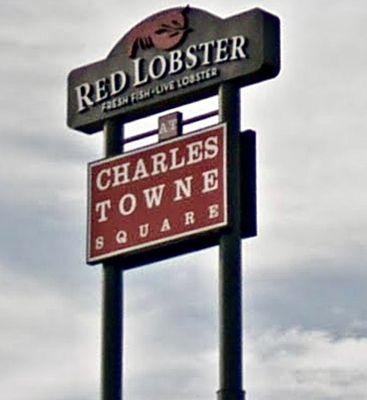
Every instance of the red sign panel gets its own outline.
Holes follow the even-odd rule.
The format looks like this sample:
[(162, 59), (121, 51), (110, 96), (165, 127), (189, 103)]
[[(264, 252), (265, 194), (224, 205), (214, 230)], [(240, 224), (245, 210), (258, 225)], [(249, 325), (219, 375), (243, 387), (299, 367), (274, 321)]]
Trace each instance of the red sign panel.
[(226, 125), (219, 125), (180, 137), (151, 147), (130, 152), (123, 155), (89, 164), (88, 254), (86, 259), (91, 264), (116, 255), (129, 254), (155, 247), (163, 243), (174, 242), (196, 234), (218, 229), (227, 225), (226, 144)]

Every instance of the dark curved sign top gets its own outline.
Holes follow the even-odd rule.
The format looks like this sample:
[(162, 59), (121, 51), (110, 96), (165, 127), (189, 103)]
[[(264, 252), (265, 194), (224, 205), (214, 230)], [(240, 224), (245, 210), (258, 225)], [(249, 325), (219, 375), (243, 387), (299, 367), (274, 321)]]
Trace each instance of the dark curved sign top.
[(160, 111), (216, 94), (220, 84), (226, 81), (233, 81), (241, 87), (275, 77), (279, 72), (280, 62), (279, 18), (258, 8), (224, 19), (220, 18), (200, 9), (186, 7), (169, 9), (149, 17), (134, 27), (118, 42), (105, 59), (73, 70), (68, 76), (68, 126), (86, 133), (92, 133), (102, 130), (104, 121), (109, 118), (120, 117), (126, 122)]

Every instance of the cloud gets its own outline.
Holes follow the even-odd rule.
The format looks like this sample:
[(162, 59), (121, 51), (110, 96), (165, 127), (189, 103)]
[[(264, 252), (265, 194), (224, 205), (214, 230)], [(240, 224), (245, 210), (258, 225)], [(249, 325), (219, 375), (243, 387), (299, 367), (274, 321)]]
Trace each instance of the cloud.
[[(245, 313), (246, 329), (253, 334), (260, 333), (264, 330), (276, 327), (281, 331), (285, 331), (295, 327), (309, 331), (321, 329), (335, 338), (352, 337), (356, 338), (367, 337), (366, 324), (366, 308), (367, 300), (363, 282), (367, 281), (363, 263), (358, 259), (345, 257), (337, 262), (330, 260), (315, 260), (298, 264), (288, 264), (286, 269), (278, 268), (280, 270), (258, 269), (252, 263), (245, 272)], [(351, 266), (346, 271), (345, 265)]]
[(355, 400), (361, 400), (365, 398), (367, 376), (365, 368), (367, 360), (367, 338), (344, 338), (340, 340), (336, 340), (324, 331), (306, 331), (293, 329), (284, 332), (269, 330), (255, 337), (251, 336), (247, 338), (247, 342), (245, 359), (247, 360), (247, 389), (250, 397), (262, 400), (284, 397), (293, 400), (299, 400), (307, 397), (317, 400), (340, 400), (345, 398), (346, 394)]
[(216, 388), (217, 362), (216, 283), (216, 251), (208, 250), (139, 269), (129, 271), (126, 276), (125, 308), (126, 312), (125, 337), (125, 357), (126, 397), (132, 397), (136, 399), (147, 398), (196, 398), (203, 399), (214, 395)]
[[(243, 127), (256, 129), (258, 133), (258, 176), (259, 236), (244, 243), (244, 294), (246, 385), (249, 399), (268, 400), (278, 397), (290, 399), (340, 400), (347, 395), (354, 400), (364, 400), (366, 391), (366, 323), (365, 265), (366, 195), (364, 190), (366, 165), (365, 106), (366, 102), (364, 65), (366, 60), (364, 37), (366, 7), (363, 1), (305, 2), (231, 1), (224, 3), (218, 0), (210, 5), (212, 13), (225, 16), (259, 5), (282, 16), (283, 68), (279, 78), (243, 90)], [(99, 398), (100, 332), (100, 266), (88, 269), (84, 264), (86, 196), (86, 163), (102, 156), (102, 133), (89, 137), (66, 128), (66, 76), (71, 69), (103, 58), (127, 30), (146, 16), (175, 3), (136, 1), (129, 10), (118, 0), (92, 4), (88, 0), (55, 2), (3, 1), (0, 19), (0, 48), (2, 55), (1, 139), (0, 260), (0, 369), (3, 398), (18, 400), (91, 400)], [(212, 249), (125, 273), (125, 395), (134, 399), (176, 398), (181, 400), (214, 396), (217, 389), (217, 272), (218, 250)], [(156, 118), (127, 127), (129, 132), (140, 133), (156, 126)], [(201, 103), (189, 107), (188, 114), (206, 111), (206, 106)], [(196, 6), (207, 9), (207, 2), (198, 1)], [(217, 106), (212, 98), (209, 108)]]
[(0, 341), (0, 367), (2, 396), (7, 399), (22, 400), (46, 400), (50, 399), (65, 400), (98, 399), (98, 365), (95, 354), (99, 346), (98, 330), (99, 320), (95, 313), (87, 310), (83, 302), (79, 303), (75, 297), (69, 298), (62, 294), (27, 276), (23, 278), (12, 274), (2, 267), (0, 271), (2, 276), (0, 287), (0, 305), (1, 318)]

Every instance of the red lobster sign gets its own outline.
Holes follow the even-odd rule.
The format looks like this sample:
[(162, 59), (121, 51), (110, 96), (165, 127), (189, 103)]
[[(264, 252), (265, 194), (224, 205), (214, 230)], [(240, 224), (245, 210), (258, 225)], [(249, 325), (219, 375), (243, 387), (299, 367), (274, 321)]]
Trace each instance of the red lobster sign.
[(215, 94), (222, 83), (230, 81), (241, 87), (275, 77), (280, 69), (279, 20), (276, 16), (257, 8), (223, 19), (200, 9), (186, 6), (169, 9), (150, 16), (135, 26), (115, 44), (105, 59), (74, 69), (68, 76), (68, 126), (86, 133), (93, 133), (103, 129), (103, 122), (110, 118), (121, 117), (126, 122)]

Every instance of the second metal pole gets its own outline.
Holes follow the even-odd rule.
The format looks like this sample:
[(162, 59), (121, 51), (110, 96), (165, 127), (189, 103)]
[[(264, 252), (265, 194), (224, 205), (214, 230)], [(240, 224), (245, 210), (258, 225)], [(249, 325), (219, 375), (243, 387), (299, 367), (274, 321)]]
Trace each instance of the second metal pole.
[(239, 140), (240, 122), (240, 103), (239, 88), (229, 82), (221, 85), (219, 92), (219, 108), (220, 122), (227, 123), (227, 148), (228, 182), (228, 202), (229, 230), (220, 238), (219, 295), (219, 388), (217, 394), (219, 400), (244, 400), (245, 394), (242, 388), (242, 315), (241, 252), (240, 215), (240, 192), (239, 188), (240, 176), (240, 144)]

